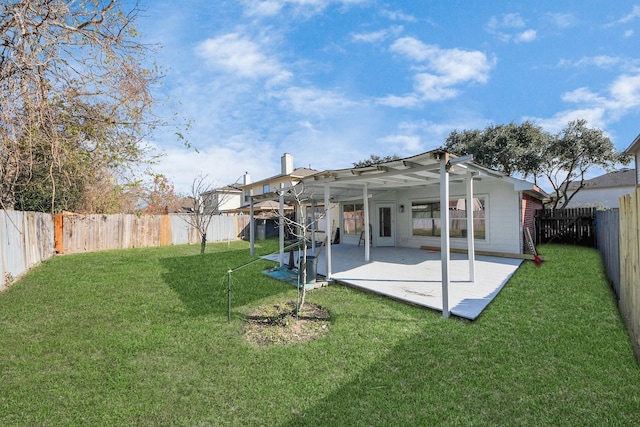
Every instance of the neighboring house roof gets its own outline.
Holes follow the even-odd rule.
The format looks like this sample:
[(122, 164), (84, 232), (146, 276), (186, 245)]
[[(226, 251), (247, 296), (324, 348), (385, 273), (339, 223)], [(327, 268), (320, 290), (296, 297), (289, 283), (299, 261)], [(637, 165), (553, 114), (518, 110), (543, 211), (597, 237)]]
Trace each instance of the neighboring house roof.
[(242, 191), (242, 185), (240, 184), (229, 184), (231, 185), (226, 185), (222, 187), (219, 187), (209, 191), (205, 192), (204, 195), (210, 194), (221, 193), (230, 193), (234, 192), (241, 193)]
[[(582, 190), (589, 189), (613, 188), (622, 187), (634, 187), (636, 184), (636, 173), (635, 169), (623, 168), (585, 181), (585, 185)], [(571, 182), (568, 188), (570, 190), (574, 190), (579, 186), (579, 182)]]
[[(624, 153), (631, 155), (638, 153), (640, 153), (640, 134), (639, 134), (625, 151)], [(635, 166), (638, 167), (638, 165)]]

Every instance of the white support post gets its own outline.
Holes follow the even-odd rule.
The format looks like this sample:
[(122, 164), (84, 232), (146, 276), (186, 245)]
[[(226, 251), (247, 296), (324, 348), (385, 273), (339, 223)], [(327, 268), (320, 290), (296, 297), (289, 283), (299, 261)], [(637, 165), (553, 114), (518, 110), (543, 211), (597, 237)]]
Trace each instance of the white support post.
[(369, 213), (368, 192), (368, 186), (366, 183), (363, 188), (363, 197), (364, 201), (363, 205), (364, 213), (364, 232), (365, 240), (364, 238), (365, 244), (365, 262), (370, 262), (370, 235), (369, 231), (370, 217)]
[(251, 257), (255, 256), (255, 229), (254, 206), (253, 197), (251, 197), (250, 200), (250, 225), (249, 229), (250, 233), (250, 253)]
[(284, 257), (284, 242), (285, 238), (284, 233), (285, 229), (284, 225), (285, 221), (284, 216), (284, 189), (281, 188), (279, 192), (279, 263), (281, 268), (285, 264)]
[(442, 309), (443, 317), (446, 318), (450, 317), (448, 296), (450, 281), (449, 275), (450, 263), (450, 244), (449, 205), (449, 173), (447, 169), (448, 157), (448, 153), (443, 153), (440, 162), (440, 206), (441, 228), (441, 258), (442, 280)]
[(468, 254), (469, 264), (469, 282), (475, 282), (475, 253), (474, 230), (474, 202), (473, 175), (472, 171), (467, 173), (466, 189), (467, 231)]
[(315, 218), (315, 213), (317, 204), (315, 199), (312, 200), (311, 211), (312, 209), (311, 218), (311, 237), (312, 241), (311, 245), (312, 247), (312, 251), (315, 255), (316, 245), (316, 230), (317, 226)]
[(330, 188), (328, 184), (324, 184), (324, 197), (325, 219), (325, 233), (327, 241), (326, 244), (326, 258), (327, 262), (326, 267), (327, 267), (326, 276), (327, 280), (331, 279), (332, 253), (331, 229), (330, 202)]

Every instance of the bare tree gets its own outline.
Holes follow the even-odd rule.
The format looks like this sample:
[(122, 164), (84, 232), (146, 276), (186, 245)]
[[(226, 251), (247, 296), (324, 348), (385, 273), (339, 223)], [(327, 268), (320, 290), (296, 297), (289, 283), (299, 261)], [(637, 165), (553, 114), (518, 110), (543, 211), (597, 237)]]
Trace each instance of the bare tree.
[[(307, 247), (312, 238), (312, 230), (315, 229), (317, 220), (314, 215), (311, 221), (307, 221), (303, 207), (313, 199), (313, 195), (305, 192), (304, 184), (300, 183), (296, 185), (281, 191), (284, 191), (285, 198), (295, 205), (296, 216), (290, 217), (279, 215), (279, 221), (282, 221), (289, 234), (295, 236), (298, 240), (302, 252), (299, 262), (299, 266), (301, 285), (301, 291), (299, 299), (297, 303), (297, 311), (300, 312), (304, 305), (306, 297), (307, 271), (308, 256), (307, 253)], [(318, 219), (324, 218), (324, 214)]]
[[(100, 181), (100, 176), (124, 179), (128, 165), (137, 165), (150, 159), (150, 154), (142, 140), (160, 121), (151, 114), (152, 99), (150, 88), (161, 77), (155, 68), (145, 68), (150, 49), (137, 40), (138, 34), (134, 26), (139, 9), (123, 10), (120, 2), (113, 0), (15, 0), (0, 4), (0, 146), (0, 204), (7, 209), (22, 205), (41, 210), (59, 210), (81, 204), (86, 182)], [(43, 205), (48, 198), (48, 207)]]
[(220, 208), (232, 195), (231, 190), (232, 186), (224, 187), (220, 189), (214, 190), (213, 182), (207, 180), (207, 175), (199, 174), (192, 182), (190, 198), (192, 203), (191, 212), (185, 219), (189, 224), (197, 230), (200, 240), (200, 253), (204, 255), (206, 247), (208, 229), (213, 217), (220, 213)]

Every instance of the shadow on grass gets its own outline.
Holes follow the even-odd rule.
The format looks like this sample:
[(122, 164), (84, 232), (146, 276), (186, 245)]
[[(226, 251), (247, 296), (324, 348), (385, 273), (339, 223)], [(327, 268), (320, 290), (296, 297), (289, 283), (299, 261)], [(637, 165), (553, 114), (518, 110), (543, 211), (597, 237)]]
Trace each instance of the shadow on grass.
[[(442, 320), (450, 324), (443, 327), (432, 324), (397, 345), (386, 355), (310, 408), (302, 410), (281, 426), (293, 427), (303, 425), (325, 426), (342, 425), (400, 425), (404, 426), (455, 425), (569, 425), (588, 420), (594, 425), (616, 424), (621, 425), (633, 424), (637, 409), (635, 398), (640, 388), (635, 382), (640, 378), (637, 374), (620, 390), (620, 380), (616, 375), (591, 377), (584, 372), (602, 372), (615, 367), (611, 362), (579, 359), (571, 361), (573, 355), (570, 348), (565, 354), (536, 341), (544, 337), (533, 337), (530, 343), (519, 342), (515, 336), (504, 336), (473, 324), (452, 324), (456, 320)], [(601, 396), (615, 396), (615, 402), (602, 400)], [(616, 359), (616, 352), (609, 352), (610, 361)]]
[(630, 341), (611, 298), (611, 291), (600, 270), (597, 252), (551, 247), (547, 256), (556, 263), (545, 263), (540, 269), (525, 263), (480, 319), (472, 323), (427, 316), (424, 324), (413, 334), (394, 345), (380, 358), (307, 408), (300, 409), (282, 426), (387, 425), (637, 425), (637, 397), (640, 393), (640, 373), (633, 357)]
[[(247, 250), (243, 249), (197, 255), (161, 259), (160, 263), (164, 268), (163, 278), (167, 285), (175, 291), (187, 309), (190, 315), (197, 316), (213, 314), (227, 316), (227, 271), (252, 261)], [(232, 273), (232, 307), (239, 307), (289, 290), (290, 286), (266, 276), (262, 271), (274, 265), (270, 261), (258, 260), (253, 264)]]

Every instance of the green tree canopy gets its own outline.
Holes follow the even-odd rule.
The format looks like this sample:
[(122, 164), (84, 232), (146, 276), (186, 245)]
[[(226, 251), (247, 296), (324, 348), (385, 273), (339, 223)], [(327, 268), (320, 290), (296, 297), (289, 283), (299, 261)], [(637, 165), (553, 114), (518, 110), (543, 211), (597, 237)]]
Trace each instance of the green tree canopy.
[(371, 154), (369, 158), (353, 163), (354, 168), (358, 168), (367, 167), (375, 165), (400, 159), (400, 157), (395, 154), (382, 157), (374, 154)]
[(536, 184), (542, 177), (553, 190), (551, 208), (564, 208), (585, 185), (586, 173), (597, 166), (608, 170), (619, 164), (628, 164), (628, 157), (616, 151), (611, 141), (601, 130), (587, 127), (585, 119), (568, 122), (566, 127), (555, 135), (546, 132), (539, 126), (527, 121), (521, 124), (492, 125), (482, 130), (453, 131), (446, 139), (443, 149), (461, 155), (471, 154), (476, 162), (511, 176), (533, 177)]

